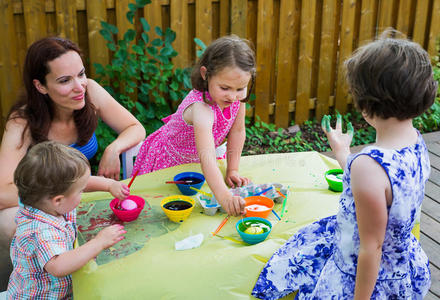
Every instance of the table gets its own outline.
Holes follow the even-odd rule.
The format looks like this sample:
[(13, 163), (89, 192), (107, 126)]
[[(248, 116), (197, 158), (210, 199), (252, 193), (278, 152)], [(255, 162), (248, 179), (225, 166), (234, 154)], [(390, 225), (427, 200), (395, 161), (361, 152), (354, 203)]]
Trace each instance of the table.
[[(204, 215), (198, 202), (189, 218), (180, 224), (170, 222), (160, 208), (160, 202), (165, 196), (180, 194), (176, 186), (164, 183), (178, 173), (184, 171), (193, 171), (200, 172), (200, 164), (187, 164), (158, 171), (137, 177), (131, 188), (131, 193), (145, 198), (152, 208), (147, 206), (136, 221), (124, 224), (127, 231), (126, 239), (98, 256), (96, 261), (91, 261), (83, 268), (73, 274), (73, 289), (75, 299), (254, 299), (250, 294), (258, 276), (267, 261), (278, 248), (300, 228), (320, 218), (336, 214), (338, 207), (339, 193), (330, 191), (324, 177), (324, 171), (338, 167), (337, 161), (315, 152), (295, 153), (261, 155), (241, 157), (240, 173), (258, 184), (278, 182), (289, 187), (290, 194), (287, 200), (284, 217), (280, 222), (271, 214), (268, 218), (273, 224), (272, 232), (264, 242), (256, 245), (244, 245), (217, 237), (212, 237), (211, 233), (220, 223), (226, 215), (218, 213), (214, 216)], [(89, 238), (103, 226), (117, 222), (108, 205), (111, 198), (109, 193), (96, 192), (85, 194), (78, 210), (79, 238), (80, 243)], [(205, 235), (202, 245), (198, 248), (178, 252), (174, 248), (175, 242), (199, 233)], [(240, 240), (234, 226), (240, 217), (231, 217), (218, 234)], [(276, 204), (274, 209), (280, 215), (282, 204)], [(220, 169), (225, 172), (225, 161), (219, 161)], [(210, 191), (206, 183), (201, 189)]]

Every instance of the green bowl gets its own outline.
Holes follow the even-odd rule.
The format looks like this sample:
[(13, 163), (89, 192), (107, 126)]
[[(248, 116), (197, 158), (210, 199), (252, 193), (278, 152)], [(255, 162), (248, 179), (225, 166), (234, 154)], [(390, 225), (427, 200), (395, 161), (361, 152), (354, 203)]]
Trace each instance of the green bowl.
[[(325, 174), (325, 178), (329, 186), (329, 189), (335, 192), (342, 192), (343, 188), (342, 180), (343, 170), (341, 169), (330, 169), (332, 170), (328, 170)], [(335, 180), (335, 176), (338, 178), (340, 178), (340, 182), (339, 180)]]

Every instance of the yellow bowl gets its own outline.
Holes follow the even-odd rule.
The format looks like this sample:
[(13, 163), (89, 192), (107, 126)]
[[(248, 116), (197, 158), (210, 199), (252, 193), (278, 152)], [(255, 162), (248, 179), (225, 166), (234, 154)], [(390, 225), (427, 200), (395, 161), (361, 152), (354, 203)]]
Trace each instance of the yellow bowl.
[(182, 222), (188, 218), (192, 211), (195, 205), (195, 201), (191, 197), (182, 195), (174, 195), (164, 198), (161, 202), (161, 207), (164, 212), (170, 220), (177, 223)]

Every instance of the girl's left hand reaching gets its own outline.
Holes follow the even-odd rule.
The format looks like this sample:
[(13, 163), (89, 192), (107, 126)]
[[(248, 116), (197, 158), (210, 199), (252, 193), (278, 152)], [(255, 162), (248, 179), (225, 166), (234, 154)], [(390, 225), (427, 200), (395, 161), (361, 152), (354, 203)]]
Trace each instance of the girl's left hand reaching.
[(235, 188), (236, 186), (239, 187), (247, 185), (250, 181), (248, 178), (240, 176), (237, 170), (228, 170), (225, 178), (226, 182), (230, 187)]

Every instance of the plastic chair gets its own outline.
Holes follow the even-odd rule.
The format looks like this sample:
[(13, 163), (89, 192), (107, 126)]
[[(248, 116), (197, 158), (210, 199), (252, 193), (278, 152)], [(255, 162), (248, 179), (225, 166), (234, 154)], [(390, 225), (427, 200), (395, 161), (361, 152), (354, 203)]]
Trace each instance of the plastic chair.
[(129, 178), (127, 177), (131, 175), (133, 169), (134, 161), (144, 141), (143, 140), (140, 142), (131, 148), (130, 148), (121, 154), (122, 166), (122, 175), (123, 179)]

